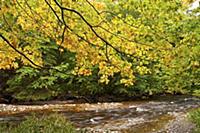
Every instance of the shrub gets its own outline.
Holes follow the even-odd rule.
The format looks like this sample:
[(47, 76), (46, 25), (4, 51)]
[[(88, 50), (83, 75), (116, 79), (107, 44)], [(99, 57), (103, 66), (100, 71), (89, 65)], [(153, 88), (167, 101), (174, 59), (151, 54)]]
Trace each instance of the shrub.
[(71, 83), (74, 77), (72, 73), (72, 71), (75, 65), (75, 54), (69, 51), (65, 50), (64, 49), (63, 53), (59, 53), (59, 49), (54, 42), (47, 42), (44, 47), (41, 43), (44, 54), (43, 57), (44, 67), (46, 67), (46, 69), (41, 69), (35, 68), (31, 66), (24, 65), (16, 70), (15, 75), (10, 78), (7, 82), (7, 85), (6, 92), (12, 95), (13, 98), (20, 100), (32, 101), (37, 100), (47, 100), (56, 96), (67, 93), (72, 88), (72, 84)]

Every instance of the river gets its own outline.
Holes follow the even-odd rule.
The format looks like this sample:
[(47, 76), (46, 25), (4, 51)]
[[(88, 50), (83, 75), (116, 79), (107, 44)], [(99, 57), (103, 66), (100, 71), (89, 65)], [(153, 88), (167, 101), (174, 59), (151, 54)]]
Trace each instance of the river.
[(92, 132), (99, 133), (109, 132), (116, 133), (166, 133), (180, 133), (191, 132), (195, 125), (188, 121), (186, 117), (188, 111), (192, 109), (200, 107), (200, 99), (195, 97), (181, 96), (163, 96), (146, 100), (142, 100), (123, 102), (97, 103), (92, 104), (86, 103), (78, 104), (70, 103), (70, 101), (58, 101), (43, 103), (36, 105), (18, 105), (0, 104), (0, 121), (3, 122), (13, 121), (17, 122), (23, 120), (25, 116), (29, 115), (33, 112), (38, 113), (38, 115), (45, 113), (59, 112), (64, 114), (74, 125), (78, 129), (84, 129), (86, 133)]

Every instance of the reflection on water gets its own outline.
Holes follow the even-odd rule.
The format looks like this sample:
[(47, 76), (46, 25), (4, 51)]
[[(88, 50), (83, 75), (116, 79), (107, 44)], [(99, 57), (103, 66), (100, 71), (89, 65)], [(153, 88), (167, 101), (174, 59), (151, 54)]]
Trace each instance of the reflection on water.
[[(177, 115), (182, 112), (186, 112), (189, 109), (200, 107), (200, 100), (196, 98), (190, 97), (177, 96), (175, 97), (163, 97), (157, 98), (147, 101), (143, 101), (115, 103), (108, 103), (86, 104), (80, 104), (75, 106), (74, 110), (70, 109), (70, 110), (66, 108), (69, 107), (65, 105), (55, 106), (55, 109), (53, 109), (53, 104), (51, 110), (47, 111), (56, 111), (64, 113), (68, 119), (72, 121), (77, 128), (83, 128), (89, 132), (90, 130), (102, 132), (107, 130), (112, 131), (116, 131), (134, 133), (139, 133), (137, 132), (143, 133), (155, 131), (161, 129), (165, 124), (171, 120)], [(0, 116), (0, 121), (14, 121), (12, 120), (19, 121), (24, 118), (23, 116), (30, 114), (28, 113), (17, 113), (19, 114), (8, 115), (4, 115)]]

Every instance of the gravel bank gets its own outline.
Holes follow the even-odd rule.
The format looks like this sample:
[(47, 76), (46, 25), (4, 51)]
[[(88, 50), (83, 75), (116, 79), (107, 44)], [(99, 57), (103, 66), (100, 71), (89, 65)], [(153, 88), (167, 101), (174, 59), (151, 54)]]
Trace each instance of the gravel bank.
[(175, 119), (171, 120), (165, 127), (166, 128), (159, 130), (161, 131), (155, 132), (153, 133), (192, 133), (195, 128), (195, 124), (188, 120), (187, 115), (186, 113), (176, 113), (178, 114), (173, 114), (175, 115)]

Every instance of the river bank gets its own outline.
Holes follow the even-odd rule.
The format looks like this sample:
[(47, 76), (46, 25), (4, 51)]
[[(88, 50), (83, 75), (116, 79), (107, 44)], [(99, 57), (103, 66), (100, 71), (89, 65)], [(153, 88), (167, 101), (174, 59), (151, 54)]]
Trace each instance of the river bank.
[(101, 133), (108, 131), (113, 132), (132, 133), (136, 132), (145, 133), (182, 133), (186, 131), (190, 133), (195, 126), (190, 122), (188, 121), (186, 116), (188, 111), (192, 109), (200, 107), (200, 99), (193, 97), (177, 96), (172, 97), (163, 97), (145, 100), (136, 101), (120, 102), (92, 103), (94, 104), (84, 103), (73, 103), (73, 101), (55, 101), (51, 103), (41, 103), (37, 105), (18, 105), (4, 104), (0, 104), (0, 122), (9, 122), (13, 121), (18, 122), (24, 120), (26, 116), (35, 113), (39, 115), (51, 113), (55, 112), (64, 114), (74, 125), (78, 129), (84, 130), (88, 133), (96, 132)]

